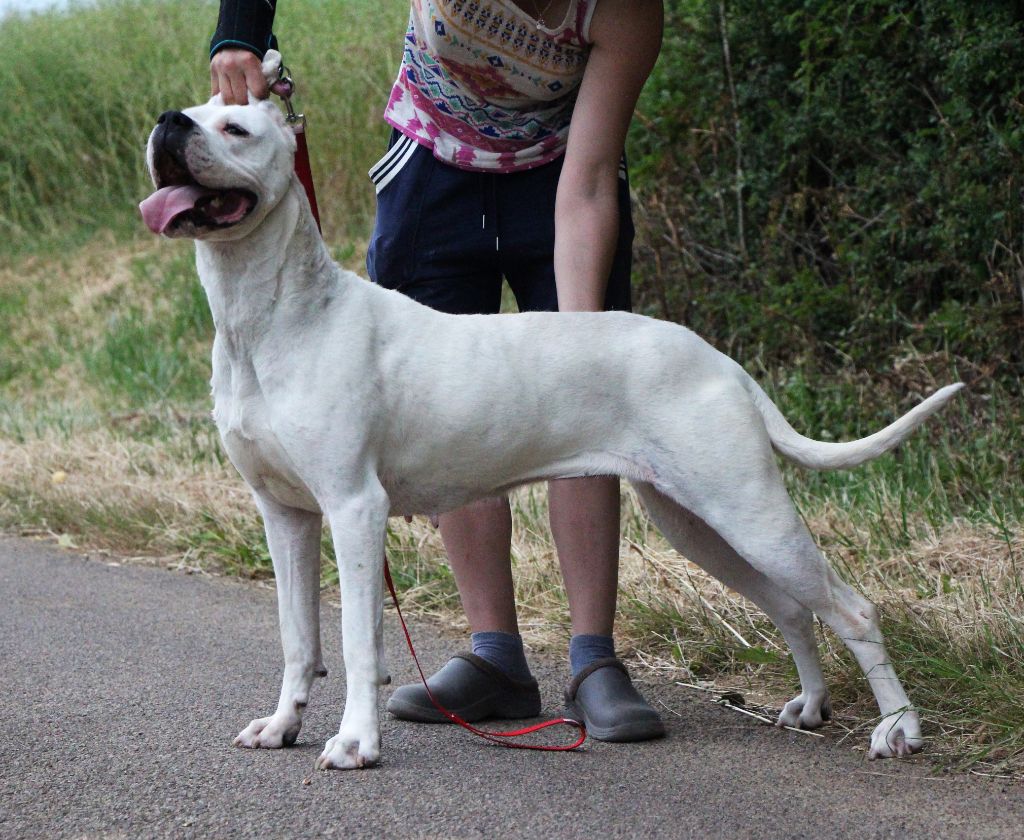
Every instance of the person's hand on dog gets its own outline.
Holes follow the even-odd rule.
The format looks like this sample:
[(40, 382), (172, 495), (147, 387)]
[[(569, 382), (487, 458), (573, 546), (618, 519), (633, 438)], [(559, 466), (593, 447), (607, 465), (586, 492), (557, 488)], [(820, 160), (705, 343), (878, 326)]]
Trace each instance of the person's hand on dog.
[(210, 64), (211, 86), (211, 95), (221, 94), (225, 105), (248, 105), (248, 94), (250, 90), (257, 99), (266, 99), (269, 94), (269, 88), (261, 68), (261, 60), (253, 53), (244, 49), (222, 49), (213, 56)]

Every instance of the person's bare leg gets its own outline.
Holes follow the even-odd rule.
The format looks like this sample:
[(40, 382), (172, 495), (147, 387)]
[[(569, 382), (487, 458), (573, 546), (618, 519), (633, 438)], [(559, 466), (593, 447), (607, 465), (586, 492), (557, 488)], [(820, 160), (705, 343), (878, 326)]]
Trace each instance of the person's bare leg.
[[(492, 497), (441, 516), (439, 524), (462, 601), (472, 631), (471, 654), (459, 653), (427, 680), (431, 694), (444, 706), (470, 722), (490, 718), (525, 718), (539, 715), (541, 707), (539, 687), (531, 675), (518, 629), (510, 562), (511, 516), (508, 499)], [(443, 722), (447, 719), (434, 706), (434, 702), (422, 685), (415, 683), (397, 688), (388, 701), (387, 710), (397, 718), (423, 722)]]
[[(549, 482), (550, 522), (570, 606), (573, 634), (612, 635), (617, 592), (619, 532), (619, 480), (613, 476), (563, 480)], [(507, 498), (493, 498), (482, 500), (439, 517), (441, 532), (470, 626), (473, 632), (490, 631), (518, 633), (510, 560), (511, 515)]]
[(565, 479), (549, 482), (549, 500), (550, 522), (569, 603), (573, 635), (583, 634), (612, 636), (617, 594), (620, 504), (619, 481), (618, 477), (594, 477), (578, 479)]
[(441, 533), (470, 627), (473, 632), (499, 632), (518, 634), (518, 627), (511, 570), (510, 549), (512, 526), (510, 507), (507, 497), (484, 499), (443, 515), (439, 519)]
[(617, 478), (595, 477), (554, 481), (549, 483), (550, 518), (569, 603), (573, 636), (570, 641), (570, 664), (573, 676), (565, 691), (566, 711), (571, 716), (585, 721), (590, 735), (598, 740), (628, 742), (660, 737), (665, 734), (665, 728), (657, 713), (634, 687), (624, 666), (616, 660), (612, 634), (617, 593), (619, 532), (619, 482)]

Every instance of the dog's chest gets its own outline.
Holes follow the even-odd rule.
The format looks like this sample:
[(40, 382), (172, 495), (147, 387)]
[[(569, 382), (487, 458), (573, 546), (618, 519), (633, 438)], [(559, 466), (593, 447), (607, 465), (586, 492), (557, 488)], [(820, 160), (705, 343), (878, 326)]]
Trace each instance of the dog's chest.
[(254, 490), (267, 493), (282, 505), (318, 512), (319, 507), (313, 495), (300, 477), (294, 464), (272, 428), (265, 400), (254, 382), (247, 381), (248, 377), (236, 375), (227, 378), (214, 376), (214, 405), (213, 416), (230, 459), (243, 478)]

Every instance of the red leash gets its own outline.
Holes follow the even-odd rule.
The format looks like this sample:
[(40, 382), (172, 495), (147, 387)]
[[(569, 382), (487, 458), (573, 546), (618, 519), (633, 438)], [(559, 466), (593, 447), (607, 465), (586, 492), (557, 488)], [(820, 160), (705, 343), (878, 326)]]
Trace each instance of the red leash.
[[(445, 717), (476, 735), (484, 739), (508, 748), (550, 751), (566, 751), (575, 750), (583, 744), (587, 737), (584, 723), (573, 719), (561, 717), (552, 719), (526, 727), (509, 731), (484, 730), (477, 728), (443, 706), (431, 692), (415, 651), (410, 634), (400, 608), (396, 591), (391, 575), (386, 556), (384, 562), (384, 578), (396, 609), (409, 649), (425, 689), (432, 703)], [(520, 737), (555, 725), (564, 725), (577, 728), (579, 733), (574, 743), (565, 745), (542, 745), (504, 740)]]
[(306, 120), (304, 114), (295, 112), (291, 100), (295, 90), (294, 82), (288, 74), (287, 68), (282, 64), (280, 70), (280, 77), (271, 87), (272, 91), (283, 99), (287, 112), (286, 121), (293, 131), (296, 139), (295, 171), (305, 190), (314, 219), (322, 235), (322, 230), (312, 177), (305, 131)]
[[(402, 614), (386, 556), (384, 560), (384, 578), (390, 593), (411, 654), (429, 698), (433, 704), (445, 717), (481, 738), (508, 748), (548, 751), (566, 751), (575, 750), (583, 744), (587, 737), (584, 723), (568, 718), (555, 718), (524, 728), (508, 731), (495, 731), (479, 729), (444, 707), (431, 692), (420, 664), (406, 623)], [(318, 230), (322, 231), (311, 171), (305, 133), (305, 116), (294, 111), (291, 101), (295, 86), (286, 69), (282, 63), (280, 79), (271, 86), (271, 90), (283, 99), (287, 110), (287, 121), (294, 131), (297, 144), (295, 162), (295, 171), (305, 190)], [(520, 743), (510, 740), (556, 725), (575, 727), (579, 733), (573, 744), (559, 745), (547, 745)]]

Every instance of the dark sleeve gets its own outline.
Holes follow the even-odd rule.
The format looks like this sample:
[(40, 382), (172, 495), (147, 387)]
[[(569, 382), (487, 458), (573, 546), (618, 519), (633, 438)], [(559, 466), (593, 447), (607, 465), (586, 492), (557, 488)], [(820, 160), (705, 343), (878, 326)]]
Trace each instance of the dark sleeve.
[(267, 50), (278, 46), (272, 30), (277, 0), (221, 0), (217, 27), (210, 44), (210, 58), (219, 50), (226, 47), (246, 49), (262, 58)]

